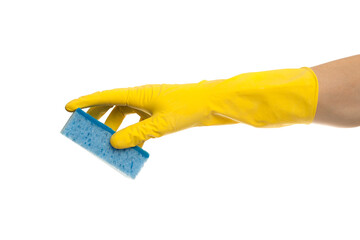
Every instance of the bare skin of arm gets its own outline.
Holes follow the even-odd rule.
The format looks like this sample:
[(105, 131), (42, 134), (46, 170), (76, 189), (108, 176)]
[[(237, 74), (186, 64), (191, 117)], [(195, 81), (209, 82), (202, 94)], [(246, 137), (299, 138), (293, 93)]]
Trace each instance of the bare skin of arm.
[(318, 79), (319, 85), (319, 89), (318, 104), (314, 123), (323, 124), (340, 127), (355, 127), (360, 126), (360, 55), (356, 55), (351, 57), (346, 58), (315, 66), (311, 68), (315, 73)]

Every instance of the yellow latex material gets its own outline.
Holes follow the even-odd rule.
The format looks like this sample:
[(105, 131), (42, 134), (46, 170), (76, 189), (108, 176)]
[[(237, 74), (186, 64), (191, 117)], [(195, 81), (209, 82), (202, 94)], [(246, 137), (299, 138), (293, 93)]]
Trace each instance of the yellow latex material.
[(310, 68), (302, 68), (298, 69), (287, 69), (241, 74), (226, 80), (203, 81), (199, 83), (187, 84), (172, 84), (148, 85), (131, 88), (123, 88), (98, 92), (73, 100), (66, 105), (66, 110), (73, 111), (79, 108), (91, 107), (88, 113), (99, 119), (110, 107), (115, 106), (105, 123), (116, 131), (127, 113), (138, 113), (141, 117), (140, 122), (122, 129), (112, 136), (111, 141), (113, 147), (121, 149), (143, 144), (146, 140), (195, 126), (219, 125), (224, 124), (243, 123), (258, 127), (280, 127), (293, 124), (302, 123), (308, 124), (313, 121), (316, 110), (318, 95), (318, 82), (316, 76)]

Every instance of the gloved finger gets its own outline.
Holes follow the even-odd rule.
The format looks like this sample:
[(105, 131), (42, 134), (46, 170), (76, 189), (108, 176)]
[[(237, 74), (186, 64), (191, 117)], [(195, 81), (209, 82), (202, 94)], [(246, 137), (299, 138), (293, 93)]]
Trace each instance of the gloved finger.
[[(151, 116), (143, 112), (139, 111), (135, 109), (135, 111), (140, 117), (139, 123), (140, 122), (150, 117), (151, 117)], [(142, 143), (141, 141), (141, 143), (136, 146), (139, 146), (141, 148), (142, 148), (145, 142), (144, 140)]]
[[(123, 121), (126, 115), (132, 113), (137, 113), (140, 117), (140, 121), (142, 121), (150, 117), (150, 115), (136, 109), (133, 109), (129, 107), (123, 106), (115, 106), (115, 107), (109, 115), (105, 122), (105, 124), (115, 131), (117, 131), (117, 130)], [(143, 146), (144, 142), (140, 144), (137, 146), (142, 147)]]
[[(136, 109), (133, 109), (129, 107), (123, 106), (116, 106), (112, 111), (105, 122), (105, 125), (109, 126), (111, 128), (115, 131), (117, 131), (117, 130), (123, 121), (126, 115), (132, 113), (136, 113), (140, 116), (140, 120), (138, 121), (142, 121), (150, 117), (150, 115)], [(143, 141), (142, 143), (138, 144), (139, 147), (142, 147), (144, 143)]]
[(117, 131), (117, 130), (123, 121), (126, 115), (135, 111), (129, 107), (123, 106), (115, 106), (115, 107), (109, 115), (105, 122), (105, 124), (115, 131)]
[(138, 121), (142, 121), (150, 117), (151, 117), (151, 115), (142, 111), (141, 111), (137, 109), (133, 109), (133, 113), (134, 112), (140, 116), (140, 120)]
[(96, 106), (107, 105), (111, 105), (132, 106), (138, 108), (144, 108), (144, 105), (149, 102), (154, 94), (153, 89), (156, 85), (147, 85), (138, 87), (130, 88), (120, 88), (111, 90), (107, 90), (83, 96), (77, 99), (75, 99), (66, 104), (65, 109), (71, 112), (76, 110), (78, 108), (82, 108)]
[(109, 126), (111, 128), (115, 131), (117, 131), (117, 130), (123, 121), (126, 115), (133, 113), (137, 113), (140, 117), (140, 121), (141, 121), (151, 116), (139, 110), (131, 108), (132, 107), (122, 106), (115, 106), (111, 113), (109, 115), (105, 122), (105, 125)]
[(98, 107), (94, 107), (88, 108), (90, 109), (86, 112), (90, 115), (96, 119), (100, 119), (112, 106), (96, 106)]
[(169, 124), (166, 116), (160, 115), (156, 115), (139, 122), (135, 124), (129, 126), (123, 129), (112, 135), (110, 142), (113, 147), (118, 149), (122, 149), (132, 147), (141, 144), (150, 138), (154, 138), (162, 136), (167, 133), (171, 132), (172, 130), (171, 128), (172, 124)]

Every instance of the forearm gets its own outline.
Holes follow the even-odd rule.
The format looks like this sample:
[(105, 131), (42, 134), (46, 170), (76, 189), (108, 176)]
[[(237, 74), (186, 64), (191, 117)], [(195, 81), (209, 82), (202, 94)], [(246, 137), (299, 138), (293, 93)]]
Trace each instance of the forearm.
[(319, 86), (318, 103), (314, 122), (341, 127), (353, 127), (360, 126), (360, 55), (357, 55), (342, 59), (316, 66), (312, 68), (318, 79)]

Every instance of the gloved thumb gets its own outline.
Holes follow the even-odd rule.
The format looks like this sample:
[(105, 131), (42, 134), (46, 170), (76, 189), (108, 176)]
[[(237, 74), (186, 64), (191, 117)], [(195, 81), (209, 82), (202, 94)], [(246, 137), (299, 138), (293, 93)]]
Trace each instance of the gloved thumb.
[(168, 119), (164, 116), (159, 115), (153, 116), (137, 123), (129, 126), (119, 131), (112, 135), (110, 142), (113, 147), (118, 149), (122, 149), (132, 147), (141, 144), (147, 140), (151, 138), (156, 138), (162, 136), (167, 133), (171, 131), (171, 124), (168, 123)]

